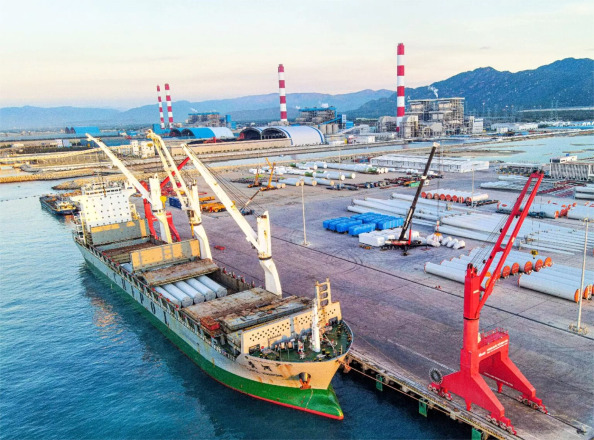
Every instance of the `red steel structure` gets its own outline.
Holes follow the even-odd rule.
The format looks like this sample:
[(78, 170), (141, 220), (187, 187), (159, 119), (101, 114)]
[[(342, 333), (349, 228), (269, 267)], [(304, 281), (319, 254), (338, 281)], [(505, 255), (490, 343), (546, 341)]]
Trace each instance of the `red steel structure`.
[(283, 64), (279, 64), (278, 68), (279, 86), (280, 110), (280, 119), (281, 123), (288, 123), (287, 114), (285, 86), (284, 68)]
[[(479, 333), (479, 324), (480, 312), (493, 290), (495, 283), (500, 276), (502, 267), (510, 251), (537, 192), (544, 175), (542, 170), (531, 174), (516, 202), (480, 274), (472, 263), (468, 264), (466, 273), (464, 290), (463, 331), (463, 345), (460, 356), (460, 371), (445, 376), (439, 380), (432, 376), (434, 381), (429, 385), (430, 389), (451, 400), (451, 392), (463, 398), (470, 412), (473, 403), (491, 412), (487, 419), (512, 433), (517, 433), (506, 416), (504, 408), (489, 386), (481, 375), (494, 379), (500, 393), (504, 384), (522, 393), (517, 400), (547, 414), (547, 409), (537, 397), (535, 388), (508, 357), (509, 337), (507, 331), (498, 328), (485, 333)], [(487, 280), (487, 273), (498, 252), (503, 252), (491, 278)], [(511, 225), (517, 219), (507, 243), (503, 244)], [(531, 186), (534, 185), (526, 202), (524, 208), (520, 210), (523, 201)]]
[(174, 123), (172, 111), (172, 106), (170, 94), (170, 88), (168, 83), (165, 84), (166, 99), (168, 118), (168, 126), (169, 128), (173, 128), (173, 123)]
[(405, 114), (405, 96), (404, 77), (405, 73), (404, 62), (405, 48), (403, 43), (399, 43), (397, 47), (397, 116), (397, 132), (400, 132), (400, 128), (403, 118)]
[(160, 87), (161, 86), (157, 85), (158, 102), (160, 119), (160, 125), (161, 129), (165, 129), (164, 113), (163, 112), (162, 100)]

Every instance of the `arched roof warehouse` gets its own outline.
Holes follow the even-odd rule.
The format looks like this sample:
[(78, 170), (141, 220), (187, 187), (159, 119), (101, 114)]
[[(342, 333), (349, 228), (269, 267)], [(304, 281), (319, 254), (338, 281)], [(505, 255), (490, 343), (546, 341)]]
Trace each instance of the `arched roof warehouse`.
[(263, 139), (279, 139), (286, 138), (290, 139), (292, 146), (319, 145), (325, 143), (324, 136), (317, 128), (309, 126), (272, 126), (270, 127), (250, 127), (245, 129), (241, 132), (246, 140)]
[(264, 128), (262, 127), (248, 127), (244, 129), (243, 129), (240, 134), (240, 139), (245, 140), (261, 140), (262, 138), (262, 132)]
[(230, 129), (226, 127), (188, 127), (181, 130), (181, 137), (193, 137), (197, 139), (210, 139), (214, 138), (219, 139), (234, 139), (234, 135)]

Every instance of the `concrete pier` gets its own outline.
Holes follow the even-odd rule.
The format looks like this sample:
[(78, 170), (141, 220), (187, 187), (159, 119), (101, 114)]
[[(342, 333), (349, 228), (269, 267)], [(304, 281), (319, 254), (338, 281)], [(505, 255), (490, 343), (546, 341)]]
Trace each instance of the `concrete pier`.
[[(425, 261), (439, 262), (463, 253), (449, 248), (415, 248), (405, 258), (400, 251), (359, 248), (357, 238), (325, 231), (322, 227), (322, 220), (349, 214), (346, 210), (351, 198), (368, 196), (388, 198), (391, 192), (377, 188), (355, 191), (328, 191), (318, 187), (305, 189), (307, 239), (310, 245), (303, 247), (303, 227), (301, 209), (301, 188), (290, 188), (262, 193), (250, 207), (260, 210), (269, 209), (272, 226), (273, 257), (277, 265), (285, 294), (313, 296), (314, 282), (330, 277), (334, 297), (341, 301), (344, 318), (354, 330), (353, 367), (381, 373), (397, 384), (399, 380), (417, 396), (436, 408), (473, 421), (469, 423), (485, 434), (502, 438), (507, 435), (485, 419), (486, 411), (476, 406), (470, 414), (465, 411), (462, 399), (456, 395), (451, 403), (425, 390), (430, 381), (428, 372), (435, 367), (445, 374), (458, 370), (462, 335), (463, 285), (424, 273), (423, 268)], [(508, 388), (498, 395), (521, 439), (585, 439), (591, 437), (594, 414), (594, 384), (592, 371), (594, 347), (594, 330), (587, 335), (577, 335), (568, 330), (569, 324), (577, 319), (577, 304), (519, 288), (514, 277), (499, 282), (482, 312), (481, 331), (504, 326), (510, 333), (510, 357), (534, 386), (549, 411), (548, 415), (533, 410), (516, 401), (517, 392)], [(204, 215), (204, 223), (212, 246), (224, 246), (225, 250), (213, 250), (213, 256), (219, 265), (246, 277), (247, 281), (262, 284), (263, 276), (256, 254), (227, 213)], [(470, 190), (472, 176), (447, 175), (439, 185)], [(190, 236), (185, 213), (172, 207), (175, 222), (184, 236)], [(594, 308), (592, 302), (585, 301), (581, 320), (590, 328), (594, 327)], [(581, 267), (581, 255), (556, 257), (565, 264)], [(475, 175), (475, 185), (495, 178), (492, 171)], [(556, 224), (579, 226), (579, 221), (555, 220)], [(491, 198), (510, 198), (510, 193), (490, 193)], [(467, 249), (484, 243), (467, 240)], [(235, 186), (248, 197), (250, 192), (242, 185)], [(400, 188), (396, 191), (412, 194), (414, 189)], [(381, 176), (363, 176), (367, 180), (379, 180)], [(594, 257), (588, 257), (587, 265), (594, 266)], [(430, 228), (413, 226), (427, 234)], [(492, 213), (495, 206), (480, 208)], [(488, 380), (493, 390), (496, 384)]]

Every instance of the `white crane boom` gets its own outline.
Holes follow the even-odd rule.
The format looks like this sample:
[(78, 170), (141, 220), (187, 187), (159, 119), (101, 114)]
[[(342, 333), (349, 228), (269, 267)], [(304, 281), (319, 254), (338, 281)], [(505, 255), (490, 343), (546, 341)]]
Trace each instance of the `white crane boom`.
[(205, 180), (205, 181), (219, 199), (223, 205), (245, 235), (247, 240), (252, 244), (257, 251), (260, 264), (265, 272), (265, 289), (282, 297), (282, 290), (278, 273), (271, 254), (271, 241), (269, 216), (267, 211), (257, 217), (257, 233), (246, 220), (234, 203), (220, 186), (214, 177), (190, 148), (185, 144), (181, 144), (182, 148), (186, 154), (192, 161), (195, 167)]
[[(189, 189), (176, 165), (174, 160), (160, 136), (149, 130), (147, 137), (153, 141), (175, 192), (182, 205), (182, 208), (188, 212), (189, 221), (195, 236), (198, 240), (200, 244), (200, 252), (201, 258), (213, 259), (207, 235), (202, 223), (200, 204), (198, 193), (194, 188)], [(176, 179), (181, 186), (183, 191), (187, 198), (182, 195), (176, 182)]]
[(101, 140), (97, 139), (90, 135), (86, 134), (88, 140), (95, 143), (121, 171), (140, 194), (146, 200), (151, 204), (151, 208), (160, 225), (161, 237), (165, 237), (167, 243), (172, 243), (171, 233), (168, 225), (165, 211), (161, 199), (159, 180), (155, 178), (149, 178), (150, 193), (127, 168), (120, 159), (117, 158), (113, 153)]

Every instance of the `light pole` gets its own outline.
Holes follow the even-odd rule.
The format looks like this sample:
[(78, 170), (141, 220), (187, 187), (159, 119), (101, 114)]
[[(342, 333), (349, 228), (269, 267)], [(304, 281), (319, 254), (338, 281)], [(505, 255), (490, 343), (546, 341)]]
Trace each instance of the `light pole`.
[(589, 218), (584, 218), (585, 226), (584, 251), (583, 259), (582, 272), (580, 289), (579, 293), (578, 310), (578, 315), (577, 324), (570, 324), (569, 329), (576, 333), (581, 334), (588, 334), (588, 329), (586, 326), (582, 327), (581, 324), (581, 318), (582, 306), (584, 283), (587, 245)]
[(309, 246), (310, 243), (307, 242), (306, 235), (306, 223), (305, 214), (304, 193), (304, 185), (301, 185), (302, 205), (303, 226), (303, 236), (304, 236), (302, 244), (304, 246)]

